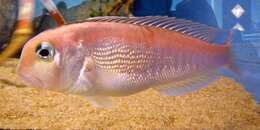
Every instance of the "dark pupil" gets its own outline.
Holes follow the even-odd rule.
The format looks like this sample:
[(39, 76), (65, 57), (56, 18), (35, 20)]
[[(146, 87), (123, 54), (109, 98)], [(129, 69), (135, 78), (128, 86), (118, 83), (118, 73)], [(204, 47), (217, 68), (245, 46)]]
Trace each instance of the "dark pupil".
[(50, 56), (49, 55), (49, 51), (47, 49), (44, 49), (40, 50), (39, 54), (44, 57)]

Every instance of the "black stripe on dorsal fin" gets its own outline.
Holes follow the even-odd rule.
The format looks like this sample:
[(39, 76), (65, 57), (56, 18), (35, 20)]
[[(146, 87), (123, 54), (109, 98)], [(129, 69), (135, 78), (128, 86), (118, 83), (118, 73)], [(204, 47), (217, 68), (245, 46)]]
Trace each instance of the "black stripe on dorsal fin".
[(110, 16), (106, 16), (104, 17), (96, 17), (87, 19), (86, 22), (114, 22), (119, 23), (132, 24), (142, 26), (146, 26), (160, 28), (178, 32), (185, 34), (192, 37), (200, 39), (205, 41), (210, 42), (214, 41), (215, 39), (219, 34), (222, 30), (212, 27), (198, 23), (190, 21), (191, 20), (178, 19), (174, 17), (160, 16), (156, 16), (136, 17), (128, 17)]

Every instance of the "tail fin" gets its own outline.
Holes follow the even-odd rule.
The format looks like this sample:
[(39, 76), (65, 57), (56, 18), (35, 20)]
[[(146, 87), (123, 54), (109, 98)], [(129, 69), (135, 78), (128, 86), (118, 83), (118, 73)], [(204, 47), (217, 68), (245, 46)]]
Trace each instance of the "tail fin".
[(234, 31), (230, 31), (229, 36), (227, 39), (227, 46), (230, 46), (230, 54), (232, 58), (231, 59), (230, 65), (228, 67), (230, 71), (224, 71), (224, 75), (232, 78), (243, 85), (244, 85), (245, 89), (251, 93), (253, 95), (254, 95), (258, 103), (260, 103), (260, 46), (257, 48), (254, 44), (249, 42), (247, 43), (241, 43), (231, 44), (232, 38), (234, 34)]
[(228, 66), (228, 68), (234, 72), (238, 75), (242, 75), (240, 74), (240, 70), (236, 64), (236, 56), (233, 52), (233, 47), (232, 43), (235, 31), (234, 30), (230, 30), (228, 34), (228, 35), (225, 45), (228, 46), (230, 53), (230, 58), (231, 56), (230, 61), (230, 62)]

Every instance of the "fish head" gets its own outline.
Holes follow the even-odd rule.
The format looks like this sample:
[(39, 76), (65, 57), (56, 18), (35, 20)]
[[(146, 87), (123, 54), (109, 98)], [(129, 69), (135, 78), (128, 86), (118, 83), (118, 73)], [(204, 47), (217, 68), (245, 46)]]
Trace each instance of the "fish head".
[(19, 63), (17, 67), (17, 74), (21, 79), (25, 81), (26, 84), (32, 86), (56, 91), (60, 91), (64, 89), (64, 84), (67, 84), (65, 83), (67, 82), (62, 80), (62, 71), (63, 65), (62, 67), (61, 63), (62, 43), (68, 42), (68, 38), (64, 38), (63, 39), (62, 34), (55, 34), (51, 31), (47, 31), (40, 34), (28, 41), (23, 48)]

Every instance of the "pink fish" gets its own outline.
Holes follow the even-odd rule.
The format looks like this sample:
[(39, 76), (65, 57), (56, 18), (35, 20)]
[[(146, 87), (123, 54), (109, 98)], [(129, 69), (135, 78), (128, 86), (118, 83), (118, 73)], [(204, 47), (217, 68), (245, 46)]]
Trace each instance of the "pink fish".
[(19, 64), (17, 70), (18, 75), (30, 85), (56, 91), (73, 93), (86, 96), (89, 101), (96, 106), (107, 107), (111, 106), (109, 96), (127, 96), (151, 88), (155, 89), (164, 95), (173, 96), (181, 95), (201, 89), (208, 86), (208, 84), (218, 79), (220, 69), (232, 66), (232, 58), (230, 50), (231, 37), (224, 45), (216, 45), (209, 42), (220, 32), (216, 29), (190, 21), (166, 17), (134, 17), (130, 18), (124, 17), (99, 17), (90, 19), (84, 22), (71, 24), (46, 31), (40, 34), (27, 42), (23, 49)]

